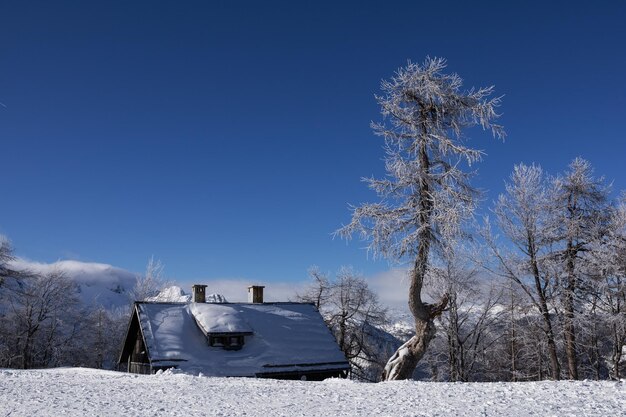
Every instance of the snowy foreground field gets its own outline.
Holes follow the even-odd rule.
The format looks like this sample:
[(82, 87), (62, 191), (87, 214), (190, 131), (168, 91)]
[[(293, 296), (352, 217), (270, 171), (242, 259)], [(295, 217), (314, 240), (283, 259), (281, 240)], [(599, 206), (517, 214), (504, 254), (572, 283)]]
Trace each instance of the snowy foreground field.
[(626, 383), (607, 382), (456, 383), (398, 382), (375, 384), (356, 383), (343, 380), (329, 380), (322, 382), (281, 381), (257, 379), (199, 377), (167, 372), (149, 376), (145, 376), (78, 368), (63, 368), (47, 370), (0, 370), (0, 416), (55, 416), (64, 415), (85, 416), (89, 415), (164, 416), (383, 416), (607, 416), (626, 416)]

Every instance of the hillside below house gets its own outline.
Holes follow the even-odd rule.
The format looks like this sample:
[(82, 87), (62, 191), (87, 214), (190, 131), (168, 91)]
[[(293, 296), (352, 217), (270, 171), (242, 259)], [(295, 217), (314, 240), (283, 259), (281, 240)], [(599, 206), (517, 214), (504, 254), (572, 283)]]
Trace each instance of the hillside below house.
[(193, 302), (135, 302), (122, 352), (119, 359), (120, 369), (136, 373), (151, 373), (170, 368), (177, 368), (187, 373), (214, 376), (264, 377), (269, 378), (319, 380), (331, 377), (346, 377), (351, 367), (314, 305), (307, 303), (263, 303), (262, 287), (254, 286), (249, 288), (249, 303), (235, 303), (205, 302), (205, 286), (195, 285), (193, 289)]

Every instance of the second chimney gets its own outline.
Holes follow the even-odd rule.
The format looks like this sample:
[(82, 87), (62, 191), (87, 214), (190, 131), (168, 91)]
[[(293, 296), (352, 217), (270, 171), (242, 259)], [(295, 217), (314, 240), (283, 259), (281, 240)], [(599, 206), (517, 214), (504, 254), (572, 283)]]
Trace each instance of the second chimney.
[(207, 285), (203, 285), (197, 284), (192, 286), (192, 301), (198, 303), (205, 303), (206, 301), (206, 290)]
[(264, 286), (249, 286), (248, 289), (248, 302), (251, 303), (263, 303), (263, 292)]

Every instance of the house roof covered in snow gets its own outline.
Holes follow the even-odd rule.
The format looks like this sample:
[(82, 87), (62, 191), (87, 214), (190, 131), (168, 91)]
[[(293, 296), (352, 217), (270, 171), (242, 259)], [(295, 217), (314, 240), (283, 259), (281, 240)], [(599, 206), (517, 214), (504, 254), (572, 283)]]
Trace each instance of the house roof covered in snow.
[[(349, 369), (349, 365), (319, 313), (311, 303), (171, 303), (137, 302), (135, 306), (134, 318), (140, 329), (152, 367), (163, 367), (174, 366), (187, 372), (218, 376), (260, 376), (273, 373), (300, 371), (322, 371), (332, 369)], [(239, 350), (228, 350), (208, 344), (209, 337), (216, 335), (232, 335), (244, 336), (244, 343)], [(131, 349), (128, 339), (119, 363), (126, 361)]]

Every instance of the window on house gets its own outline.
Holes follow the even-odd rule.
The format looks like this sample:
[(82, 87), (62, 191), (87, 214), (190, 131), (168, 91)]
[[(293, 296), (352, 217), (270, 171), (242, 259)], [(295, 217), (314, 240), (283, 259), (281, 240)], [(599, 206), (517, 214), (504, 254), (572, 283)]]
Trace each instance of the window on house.
[(209, 341), (210, 346), (215, 347), (223, 347), (224, 345), (224, 337), (212, 336), (210, 336)]
[(213, 347), (220, 347), (226, 350), (237, 350), (241, 349), (244, 343), (244, 336), (242, 335), (229, 336), (221, 335), (210, 335), (209, 338), (209, 345)]

